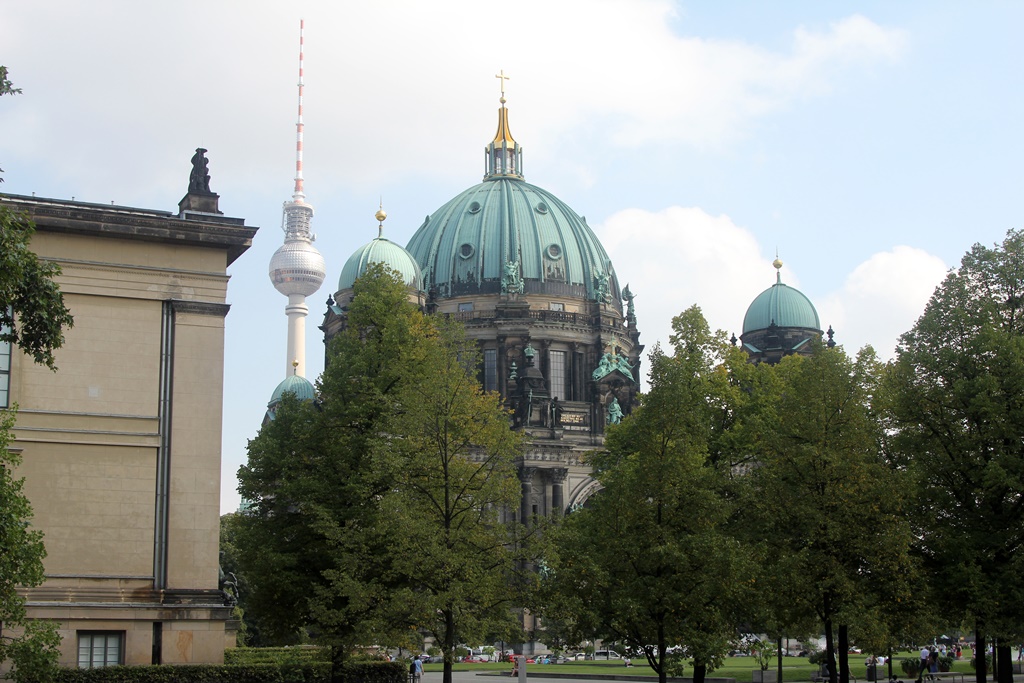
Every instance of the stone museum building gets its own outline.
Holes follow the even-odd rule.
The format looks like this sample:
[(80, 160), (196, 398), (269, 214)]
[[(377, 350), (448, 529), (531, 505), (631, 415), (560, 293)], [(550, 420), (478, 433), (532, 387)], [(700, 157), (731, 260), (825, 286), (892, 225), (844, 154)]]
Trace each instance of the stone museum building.
[(219, 535), (224, 338), (228, 266), (247, 250), (257, 229), (218, 211), (218, 196), (210, 191), (204, 151), (196, 151), (189, 191), (174, 212), (0, 194), (1, 205), (26, 214), (37, 226), (30, 246), (40, 258), (58, 263), (64, 272), (57, 280), (75, 320), (55, 358), (60, 370), (52, 372), (6, 344), (0, 353), (9, 364), (0, 375), (0, 407), (19, 406), (13, 446), (21, 451), (26, 493), (34, 509), (33, 525), (46, 534), (45, 583), (26, 591), (29, 617), (56, 621), (62, 637), (62, 666), (223, 662), (224, 647), (235, 642), (229, 622), (232, 606), (219, 588)]

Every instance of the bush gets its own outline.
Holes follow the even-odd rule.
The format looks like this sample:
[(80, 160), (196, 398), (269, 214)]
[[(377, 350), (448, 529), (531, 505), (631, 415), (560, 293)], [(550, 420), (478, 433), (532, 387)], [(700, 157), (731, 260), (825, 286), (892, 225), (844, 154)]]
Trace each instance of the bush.
[(906, 676), (913, 678), (918, 675), (920, 668), (920, 658), (905, 658), (901, 660), (900, 665), (902, 670)]
[(326, 648), (311, 646), (297, 646), (291, 647), (230, 648), (225, 650), (225, 665), (258, 664), (290, 664), (320, 662), (330, 662), (330, 651)]
[[(210, 665), (119, 666), (90, 669), (60, 669), (54, 679), (54, 683), (330, 683), (331, 664), (325, 661), (298, 662)], [(354, 661), (346, 665), (346, 680), (362, 683), (406, 683), (406, 665), (400, 662)]]

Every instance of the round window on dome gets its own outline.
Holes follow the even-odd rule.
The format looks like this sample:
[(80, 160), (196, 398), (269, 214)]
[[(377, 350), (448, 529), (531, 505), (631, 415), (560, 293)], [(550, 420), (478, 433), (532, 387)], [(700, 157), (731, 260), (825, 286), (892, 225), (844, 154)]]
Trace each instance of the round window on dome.
[(468, 243), (463, 243), (459, 248), (458, 252), (461, 259), (469, 259), (474, 255), (475, 251), (474, 246)]
[(543, 202), (541, 202), (536, 205), (535, 209), (538, 213), (543, 214), (547, 214), (549, 210), (547, 205)]
[(481, 206), (479, 202), (474, 201), (469, 204), (468, 208), (468, 212), (472, 214), (476, 214), (481, 210)]
[(548, 258), (554, 260), (560, 259), (562, 255), (562, 251), (561, 247), (557, 244), (551, 244), (546, 248), (545, 252)]

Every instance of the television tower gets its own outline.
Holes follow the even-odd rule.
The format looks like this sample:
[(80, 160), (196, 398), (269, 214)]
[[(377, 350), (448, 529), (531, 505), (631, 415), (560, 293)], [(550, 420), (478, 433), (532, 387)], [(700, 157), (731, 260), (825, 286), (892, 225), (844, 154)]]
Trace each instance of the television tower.
[(288, 320), (286, 369), (285, 378), (293, 374), (305, 377), (305, 320), (309, 310), (304, 299), (319, 290), (325, 278), (325, 260), (312, 243), (316, 237), (311, 231), (311, 222), (314, 212), (313, 207), (305, 201), (302, 166), (303, 146), (303, 37), (304, 21), (300, 20), (297, 138), (296, 149), (296, 170), (294, 190), (291, 201), (284, 202), (282, 225), (285, 234), (284, 243), (274, 254), (270, 262), (269, 275), (277, 291), (287, 296), (288, 300), (285, 310)]

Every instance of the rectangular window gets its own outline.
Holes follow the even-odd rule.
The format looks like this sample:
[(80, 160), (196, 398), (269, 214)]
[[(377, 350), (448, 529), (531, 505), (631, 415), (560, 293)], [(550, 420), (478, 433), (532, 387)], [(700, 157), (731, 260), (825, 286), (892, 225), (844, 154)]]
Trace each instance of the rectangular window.
[(558, 302), (549, 302), (549, 310), (554, 311), (564, 311), (564, 303)]
[(484, 368), (484, 391), (498, 391), (497, 376), (497, 351), (494, 349), (485, 349), (483, 354)]
[[(9, 392), (10, 386), (11, 344), (6, 341), (0, 341), (0, 408), (8, 408), (10, 400)], [(8, 327), (0, 327), (0, 333), (8, 331)]]
[(550, 376), (549, 381), (551, 397), (561, 400), (566, 400), (566, 351), (549, 351), (549, 368)]
[(459, 312), (469, 312), (474, 310), (474, 302), (463, 302), (458, 304), (458, 308)]
[(123, 653), (124, 631), (100, 631), (94, 632), (78, 631), (78, 668), (96, 668), (123, 664)]

